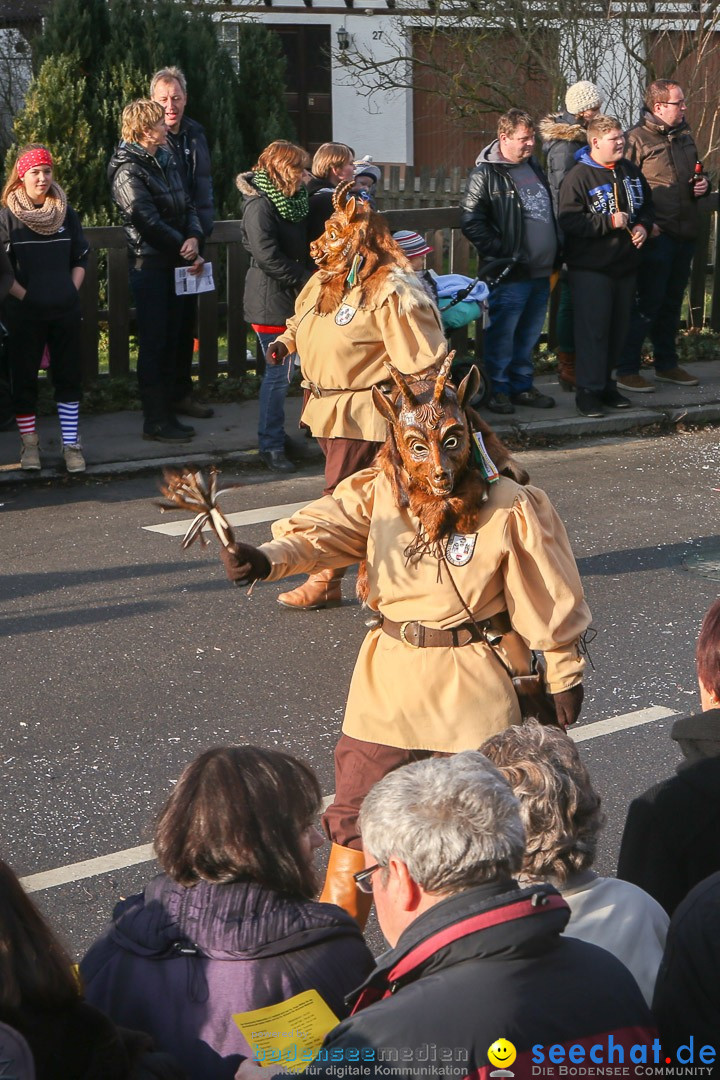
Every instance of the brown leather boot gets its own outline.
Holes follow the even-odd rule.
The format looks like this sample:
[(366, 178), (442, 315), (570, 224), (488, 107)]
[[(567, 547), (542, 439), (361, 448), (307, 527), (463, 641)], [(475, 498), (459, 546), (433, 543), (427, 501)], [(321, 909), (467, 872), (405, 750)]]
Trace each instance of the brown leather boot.
[(354, 873), (364, 869), (365, 863), (363, 852), (333, 844), (331, 850), (325, 882), (319, 898), (319, 902), (336, 904), (350, 914), (358, 923), (360, 928), (364, 930), (373, 902), (372, 894), (367, 894), (358, 889), (353, 879)]
[(346, 572), (344, 568), (339, 570), (328, 569), (309, 575), (306, 582), (291, 591), (279, 594), (277, 602), (287, 607), (299, 610), (313, 610), (340, 606), (342, 601), (341, 582)]
[(562, 389), (569, 392), (576, 390), (575, 365), (575, 353), (557, 352), (558, 368), (558, 382)]

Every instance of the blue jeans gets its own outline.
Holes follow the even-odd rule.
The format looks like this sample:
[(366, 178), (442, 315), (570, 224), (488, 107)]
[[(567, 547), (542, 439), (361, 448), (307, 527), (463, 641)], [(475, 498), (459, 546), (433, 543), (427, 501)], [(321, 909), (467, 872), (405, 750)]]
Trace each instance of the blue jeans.
[(679, 327), (682, 305), (695, 247), (695, 240), (681, 240), (662, 233), (658, 237), (648, 240), (642, 250), (642, 257), (637, 276), (637, 293), (628, 333), (617, 368), (617, 375), (636, 374), (640, 371), (642, 346), (646, 337), (650, 338), (653, 348), (655, 370), (660, 372), (672, 369), (678, 365), (676, 338)]
[(531, 389), (533, 382), (533, 351), (542, 331), (549, 297), (549, 277), (501, 284), (491, 292), (489, 304), (490, 325), (484, 334), (484, 363), (491, 380), (493, 393), (516, 394)]
[[(258, 444), (261, 452), (278, 451), (285, 451), (285, 401), (288, 388), (293, 372), (294, 353), (287, 355), (282, 364), (275, 365), (267, 364), (259, 392)], [(264, 353), (269, 343), (276, 340), (277, 334), (256, 332)]]

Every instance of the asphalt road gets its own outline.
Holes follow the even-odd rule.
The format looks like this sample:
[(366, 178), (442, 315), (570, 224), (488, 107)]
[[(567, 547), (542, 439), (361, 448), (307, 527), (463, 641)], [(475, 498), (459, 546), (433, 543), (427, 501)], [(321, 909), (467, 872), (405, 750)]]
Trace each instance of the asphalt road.
[[(154, 816), (184, 765), (209, 745), (248, 742), (280, 747), (308, 760), (317, 771), (324, 793), (333, 792), (332, 749), (339, 731), (353, 661), (365, 630), (363, 613), (353, 599), (351, 578), (345, 581), (346, 605), (330, 612), (290, 613), (274, 602), (286, 583), (259, 585), (250, 597), (227, 584), (213, 548), (182, 551), (179, 539), (143, 528), (170, 520), (155, 508), (156, 478), (103, 482), (79, 480), (58, 486), (5, 488), (0, 495), (2, 670), (0, 767), (2, 771), (2, 856), (24, 876), (149, 842)], [(590, 649), (595, 669), (589, 673), (582, 725), (660, 705), (678, 714), (699, 708), (694, 670), (694, 645), (702, 614), (720, 593), (720, 454), (717, 431), (708, 429), (659, 439), (623, 440), (523, 454), (534, 482), (548, 491), (564, 519), (581, 569), (598, 636)], [(668, 737), (671, 720), (663, 719), (584, 742), (581, 747), (609, 815), (597, 868), (612, 873), (626, 807), (632, 796), (672, 770), (679, 756)], [(117, 898), (141, 889), (153, 869), (146, 863), (37, 892), (37, 900), (78, 956), (103, 927)], [(317, 471), (282, 479), (241, 474), (242, 487), (224, 500), (227, 512), (305, 501), (319, 494), (322, 484)], [(242, 526), (241, 539), (258, 543), (269, 536), (269, 523)], [(689, 569), (693, 560), (714, 555), (717, 563)]]

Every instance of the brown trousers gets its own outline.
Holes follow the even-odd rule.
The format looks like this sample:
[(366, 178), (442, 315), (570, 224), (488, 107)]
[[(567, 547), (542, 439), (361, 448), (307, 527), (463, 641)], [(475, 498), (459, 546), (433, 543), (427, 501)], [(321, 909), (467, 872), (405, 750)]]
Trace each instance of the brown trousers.
[(333, 843), (358, 850), (362, 850), (362, 842), (358, 829), (357, 821), (362, 802), (372, 786), (390, 772), (401, 766), (431, 757), (445, 757), (450, 755), (440, 752), (404, 749), (381, 744), (359, 741), (342, 733), (335, 749), (335, 763), (336, 789), (333, 803), (328, 807), (322, 819), (323, 827), (327, 836)]
[(373, 462), (382, 444), (363, 440), (340, 438), (318, 438), (318, 442), (325, 456), (325, 472), (326, 486), (322, 494), (331, 494), (340, 482), (354, 473), (369, 467)]

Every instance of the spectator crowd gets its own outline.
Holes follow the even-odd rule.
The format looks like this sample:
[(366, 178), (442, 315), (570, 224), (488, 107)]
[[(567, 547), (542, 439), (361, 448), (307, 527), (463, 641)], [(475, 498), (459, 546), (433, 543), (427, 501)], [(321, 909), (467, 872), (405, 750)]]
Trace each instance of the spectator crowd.
[[(648, 86), (640, 119), (626, 134), (617, 120), (601, 113), (602, 93), (589, 81), (568, 87), (565, 111), (536, 120), (516, 107), (499, 117), (497, 137), (479, 153), (462, 199), (462, 229), (479, 254), (479, 277), (486, 275), (491, 286), (485, 293), (484, 363), (489, 384), (486, 407), (496, 414), (513, 414), (517, 407), (552, 408), (556, 400), (533, 386), (533, 355), (547, 316), (551, 289), (558, 289), (556, 334), (559, 384), (574, 395), (579, 414), (594, 417), (632, 406), (627, 395), (652, 393), (656, 382), (694, 387), (699, 381), (679, 365), (676, 340), (698, 227), (699, 201), (711, 191), (686, 119), (684, 93), (679, 83), (660, 78)], [(110, 192), (126, 231), (138, 346), (137, 373), (145, 439), (171, 443), (190, 442), (196, 430), (183, 419), (208, 420), (214, 410), (193, 396), (192, 363), (197, 320), (197, 294), (187, 279), (204, 275), (203, 249), (215, 225), (211, 157), (202, 126), (186, 113), (187, 89), (181, 69), (168, 67), (153, 74), (148, 99), (133, 102), (123, 111), (120, 141), (108, 166)], [(6, 338), (0, 374), (0, 423), (19, 427), (22, 469), (36, 471), (42, 467), (36, 424), (38, 368), (48, 367), (61, 423), (63, 454), (69, 473), (85, 469), (78, 427), (81, 389), (79, 299), (88, 253), (81, 225), (54, 175), (51, 148), (34, 145), (20, 149), (2, 194), (0, 217), (0, 298)], [(297, 366), (309, 383), (304, 352), (270, 350), (295, 316), (297, 298), (318, 268), (310, 248), (323, 234), (338, 186), (353, 181), (353, 196), (373, 207), (382, 172), (369, 155), (357, 158), (351, 146), (337, 142), (322, 144), (311, 158), (304, 148), (279, 140), (266, 147), (251, 170), (236, 177), (243, 200), (243, 241), (250, 258), (242, 309), (267, 360), (259, 392), (258, 446), (261, 460), (273, 471), (294, 472), (285, 429), (284, 399)], [(397, 251), (413, 259), (432, 300), (439, 301), (438, 279), (425, 271), (422, 257), (432, 249), (410, 230)], [(655, 381), (640, 373), (644, 339), (651, 340)], [(543, 139), (544, 168), (535, 152), (537, 133)], [(328, 582), (328, 602), (336, 596), (338, 583)], [(459, 324), (443, 317), (445, 330)]]

